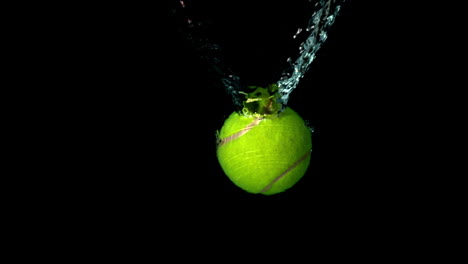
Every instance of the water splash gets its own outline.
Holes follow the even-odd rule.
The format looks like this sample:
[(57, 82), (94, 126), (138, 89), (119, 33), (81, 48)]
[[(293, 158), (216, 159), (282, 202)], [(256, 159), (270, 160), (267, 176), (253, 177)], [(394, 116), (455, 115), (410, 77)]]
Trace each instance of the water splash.
[(184, 32), (186, 39), (197, 52), (202, 63), (206, 66), (209, 73), (210, 73), (215, 84), (224, 87), (226, 91), (231, 97), (235, 106), (240, 109), (242, 106), (245, 99), (243, 95), (241, 94), (246, 86), (241, 82), (241, 78), (232, 70), (228, 63), (224, 60), (223, 47), (213, 42), (213, 40), (208, 38), (205, 33), (205, 27), (208, 27), (207, 22), (197, 17), (197, 15), (193, 14), (193, 3), (188, 0), (178, 0), (178, 9), (174, 9), (174, 13), (180, 13), (182, 22), (184, 24), (180, 29)]
[[(300, 80), (306, 73), (310, 65), (316, 57), (316, 53), (328, 37), (327, 32), (330, 27), (334, 22), (343, 1), (327, 0), (323, 0), (318, 2), (315, 6), (316, 10), (309, 21), (306, 31), (311, 33), (301, 45), (300, 44), (298, 57), (293, 64), (290, 58), (287, 59), (291, 66), (285, 70), (277, 84), (279, 88), (280, 97), (279, 101), (283, 106), (287, 105), (291, 93), (297, 86)], [(293, 37), (295, 38), (301, 33), (302, 29), (299, 29)]]
[[(320, 0), (314, 5), (314, 10), (305, 30), (298, 28), (292, 38), (295, 39), (302, 34), (309, 34), (305, 40), (299, 46), (299, 54), (293, 63), (291, 58), (286, 59), (289, 65), (282, 73), (276, 84), (278, 88), (278, 103), (284, 108), (287, 104), (291, 93), (298, 85), (301, 79), (305, 74), (316, 57), (317, 52), (328, 37), (327, 31), (334, 22), (340, 10), (341, 4), (346, 0)], [(213, 79), (226, 89), (227, 93), (231, 96), (234, 104), (238, 109), (242, 109), (244, 105), (246, 91), (248, 86), (242, 83), (241, 79), (228, 65), (224, 60), (223, 51), (222, 47), (214, 43), (203, 34), (204, 22), (199, 20), (190, 13), (190, 0), (178, 0), (178, 6), (186, 12), (183, 15), (187, 29), (185, 33), (192, 46), (196, 49), (201, 59), (207, 66), (209, 71), (214, 75)]]

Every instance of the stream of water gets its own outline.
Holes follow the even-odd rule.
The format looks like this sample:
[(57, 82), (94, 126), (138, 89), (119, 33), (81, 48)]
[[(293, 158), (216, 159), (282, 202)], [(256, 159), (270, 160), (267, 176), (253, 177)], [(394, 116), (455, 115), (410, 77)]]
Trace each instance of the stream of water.
[[(328, 37), (327, 32), (330, 27), (334, 22), (338, 14), (342, 4), (337, 1), (329, 0), (322, 0), (315, 4), (315, 10), (313, 13), (305, 30), (306, 32), (310, 32), (307, 38), (299, 47), (299, 55), (295, 61), (289, 65), (291, 66), (282, 72), (283, 73), (277, 84), (279, 88), (280, 98), (280, 103), (283, 105), (287, 105), (290, 94), (298, 85), (300, 80), (305, 74), (309, 68), (310, 64), (314, 61), (317, 52)], [(292, 38), (296, 38), (297, 34), (302, 32), (302, 28), (299, 28), (296, 35)], [(289, 62), (293, 61), (289, 58), (287, 58)]]
[[(311, 16), (307, 24), (297, 28), (291, 38), (295, 39), (299, 37), (306, 38), (298, 47), (298, 54), (296, 58), (283, 58), (288, 61), (288, 66), (283, 70), (279, 79), (276, 83), (278, 90), (279, 96), (277, 96), (279, 102), (284, 108), (288, 103), (289, 97), (293, 90), (297, 87), (301, 80), (307, 72), (311, 64), (314, 60), (318, 51), (327, 39), (329, 28), (333, 25), (342, 5), (345, 0), (319, 0), (314, 4), (310, 3), (311, 11)], [(245, 93), (247, 85), (251, 85), (242, 82), (242, 78), (231, 69), (228, 62), (224, 61), (221, 55), (222, 47), (202, 34), (203, 21), (195, 20), (188, 11), (183, 17), (186, 28), (187, 38), (199, 53), (200, 59), (209, 64), (209, 69), (220, 82), (232, 98), (233, 102), (238, 109), (241, 109), (245, 100)], [(180, 9), (187, 10), (190, 3), (186, 0), (178, 0)]]

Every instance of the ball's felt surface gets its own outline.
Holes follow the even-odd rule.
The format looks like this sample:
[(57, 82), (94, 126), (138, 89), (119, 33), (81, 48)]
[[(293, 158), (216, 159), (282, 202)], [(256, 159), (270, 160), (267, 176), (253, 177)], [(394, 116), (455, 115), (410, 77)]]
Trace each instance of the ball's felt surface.
[(310, 155), (312, 148), (312, 138), (310, 129), (296, 112), (288, 107), (278, 115), (273, 115), (267, 118), (251, 117), (234, 112), (226, 120), (218, 135), (217, 157), (223, 170), (233, 183), (244, 190), (251, 193), (259, 193), (267, 195), (275, 194), (286, 190), (298, 182), (306, 172), (310, 161)]

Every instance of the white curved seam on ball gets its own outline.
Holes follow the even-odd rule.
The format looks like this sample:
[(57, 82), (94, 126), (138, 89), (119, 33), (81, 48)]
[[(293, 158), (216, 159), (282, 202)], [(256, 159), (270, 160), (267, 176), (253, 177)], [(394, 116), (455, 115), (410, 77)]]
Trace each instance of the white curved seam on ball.
[(278, 176), (269, 184), (260, 191), (260, 193), (265, 192), (272, 188), (273, 184), (280, 180), (283, 177), (289, 172), (296, 167), (311, 154), (311, 150), (308, 151), (308, 152), (301, 157), (293, 164), (291, 166)]
[(259, 118), (256, 118), (244, 128), (241, 130), (221, 140), (218, 146), (221, 146), (228, 143), (229, 142), (236, 139), (250, 131), (253, 127), (257, 126), (263, 119)]

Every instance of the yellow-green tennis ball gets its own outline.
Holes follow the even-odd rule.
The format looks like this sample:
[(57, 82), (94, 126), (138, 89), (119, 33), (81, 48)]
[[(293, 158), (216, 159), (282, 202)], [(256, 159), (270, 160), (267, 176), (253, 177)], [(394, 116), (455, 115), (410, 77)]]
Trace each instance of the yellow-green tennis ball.
[(311, 130), (297, 113), (288, 107), (278, 115), (272, 115), (266, 118), (244, 116), (235, 112), (230, 115), (219, 132), (218, 137), (217, 157), (223, 170), (233, 183), (247, 192), (269, 195), (282, 192), (290, 188), (302, 178), (308, 168), (312, 146)]

